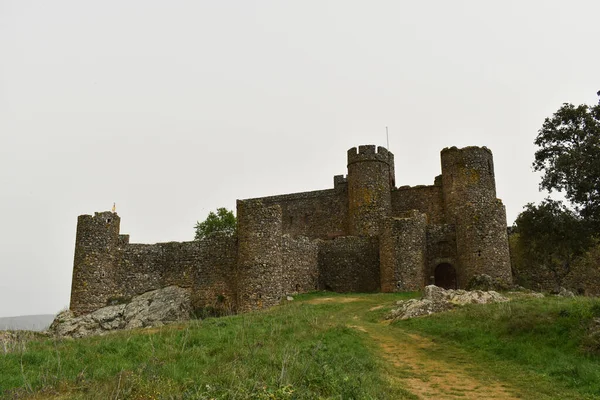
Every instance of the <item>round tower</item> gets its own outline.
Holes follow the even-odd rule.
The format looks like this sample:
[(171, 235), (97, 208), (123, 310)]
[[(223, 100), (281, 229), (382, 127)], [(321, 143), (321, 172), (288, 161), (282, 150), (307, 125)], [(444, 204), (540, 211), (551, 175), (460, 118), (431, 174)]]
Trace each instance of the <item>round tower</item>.
[(394, 180), (393, 155), (385, 148), (372, 145), (364, 145), (348, 150), (348, 199), (349, 231), (350, 235), (365, 236), (373, 236), (379, 234), (384, 222), (391, 214), (391, 189)]
[(109, 212), (96, 212), (94, 216), (81, 214), (78, 218), (74, 260), (70, 306), (71, 311), (76, 315), (82, 315), (106, 306), (109, 298), (114, 294), (114, 280), (119, 240), (120, 219), (117, 213)]
[(269, 307), (278, 304), (283, 294), (282, 284), (283, 280), (282, 257), (282, 211), (279, 205), (266, 206), (259, 200), (238, 200), (237, 205), (238, 235), (237, 291), (237, 309), (241, 312)]
[(492, 152), (487, 147), (468, 147), (460, 149), (453, 147), (441, 151), (443, 192), (447, 224), (455, 224), (458, 265), (453, 266), (456, 273), (456, 283), (459, 288), (465, 288), (474, 275), (485, 274), (508, 283), (512, 281), (511, 275), (505, 207), (496, 196), (494, 169)]

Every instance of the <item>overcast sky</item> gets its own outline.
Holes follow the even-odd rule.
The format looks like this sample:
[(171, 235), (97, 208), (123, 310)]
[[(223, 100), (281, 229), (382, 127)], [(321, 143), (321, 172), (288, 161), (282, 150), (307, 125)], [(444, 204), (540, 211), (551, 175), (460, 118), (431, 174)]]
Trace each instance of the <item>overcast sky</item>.
[(122, 221), (121, 232), (131, 234), (131, 242), (191, 241), (195, 222), (217, 207), (235, 208), (235, 199), (330, 188), (335, 174), (346, 174), (346, 150), (360, 144), (386, 145), (385, 126), (389, 127), (390, 150), (395, 153), (397, 185), (431, 184), (440, 171), (439, 151), (446, 146), (486, 145), (494, 152), (498, 196), (506, 203), (509, 225), (527, 202), (537, 202), (545, 196), (538, 192), (539, 177), (531, 171), (535, 136), (543, 121), (565, 102), (594, 104), (600, 85), (600, 53), (598, 49), (600, 1), (584, 1), (348, 1), (247, 1), (122, 1), (52, 1), (0, 0), (0, 205), (3, 217), (0, 226), (0, 316), (53, 313), (68, 306), (77, 215), (110, 209), (114, 201)]

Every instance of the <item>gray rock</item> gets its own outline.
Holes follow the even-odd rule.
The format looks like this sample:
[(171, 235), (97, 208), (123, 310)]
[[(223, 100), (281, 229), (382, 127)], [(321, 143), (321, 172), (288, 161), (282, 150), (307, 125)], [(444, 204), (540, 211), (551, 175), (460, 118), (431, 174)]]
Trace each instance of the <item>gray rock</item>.
[(145, 293), (132, 299), (130, 303), (105, 307), (86, 315), (75, 317), (68, 309), (58, 314), (49, 329), (50, 333), (60, 336), (81, 337), (92, 335), (101, 335), (114, 330), (161, 326), (165, 324), (189, 319), (191, 313), (190, 290), (174, 286)]
[(446, 294), (446, 290), (440, 287), (438, 287), (434, 285), (429, 285), (424, 288), (424, 292), (422, 298), (425, 299), (433, 301), (440, 301), (445, 300), (447, 299)]
[(557, 295), (557, 296), (564, 297), (575, 297), (574, 293), (571, 291), (563, 287), (560, 287), (559, 291)]
[(429, 315), (440, 312), (447, 311), (453, 308), (452, 304), (446, 301), (434, 301), (426, 299), (412, 299), (410, 300), (398, 302), (400, 307), (392, 311), (388, 319), (396, 319), (405, 320), (407, 319), (425, 315)]
[(398, 319), (403, 320), (415, 317), (433, 314), (439, 312), (447, 311), (456, 306), (461, 306), (467, 304), (483, 304), (510, 301), (506, 297), (494, 291), (486, 291), (476, 290), (472, 291), (460, 290), (448, 290), (432, 285), (426, 286), (421, 300), (414, 299), (397, 302), (398, 308), (393, 310), (388, 316), (388, 319)]

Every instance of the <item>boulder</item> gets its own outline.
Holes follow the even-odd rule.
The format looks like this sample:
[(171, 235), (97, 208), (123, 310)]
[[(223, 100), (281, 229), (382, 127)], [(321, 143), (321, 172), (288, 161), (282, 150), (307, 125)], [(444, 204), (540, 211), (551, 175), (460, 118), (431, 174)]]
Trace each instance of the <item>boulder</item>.
[(399, 308), (393, 310), (387, 319), (397, 319), (404, 320), (420, 316), (428, 315), (449, 310), (453, 308), (452, 304), (446, 301), (434, 301), (426, 299), (413, 299), (405, 301), (398, 301)]
[(571, 291), (563, 287), (560, 287), (559, 291), (557, 295), (557, 296), (562, 297), (575, 297), (575, 294)]
[(397, 302), (398, 308), (394, 309), (387, 317), (389, 319), (398, 319), (403, 320), (411, 318), (450, 310), (456, 306), (461, 306), (467, 304), (483, 304), (509, 301), (508, 298), (494, 291), (489, 291), (473, 290), (473, 291), (445, 289), (433, 285), (425, 286), (423, 295), (421, 299), (414, 299)]
[(508, 301), (508, 298), (505, 297), (497, 292), (493, 291), (471, 290), (473, 291), (462, 290), (444, 289), (434, 285), (430, 285), (425, 287), (422, 298), (436, 302), (443, 301), (447, 301), (452, 303), (461, 305), (468, 304), (484, 304), (494, 302), (499, 302)]
[(58, 314), (50, 327), (49, 332), (57, 336), (80, 337), (92, 335), (101, 335), (114, 330), (161, 326), (165, 324), (189, 319), (192, 310), (189, 290), (175, 286), (165, 288), (148, 292), (133, 298), (129, 303), (104, 307), (86, 315), (75, 317), (69, 309)]

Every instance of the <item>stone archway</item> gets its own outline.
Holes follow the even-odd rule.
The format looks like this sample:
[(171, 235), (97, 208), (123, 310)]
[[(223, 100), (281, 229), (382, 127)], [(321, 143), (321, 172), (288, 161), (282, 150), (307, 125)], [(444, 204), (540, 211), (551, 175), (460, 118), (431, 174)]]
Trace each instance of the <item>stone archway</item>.
[(447, 263), (440, 263), (435, 269), (435, 273), (434, 277), (436, 286), (441, 287), (445, 289), (457, 289), (457, 284), (456, 273), (455, 269), (451, 264)]

